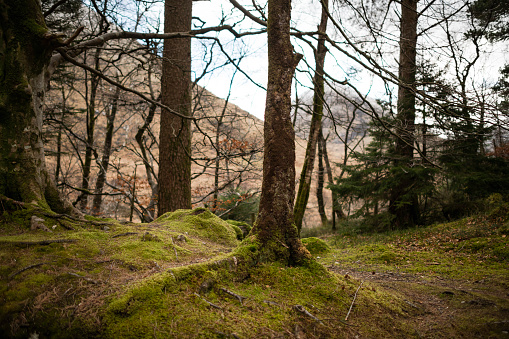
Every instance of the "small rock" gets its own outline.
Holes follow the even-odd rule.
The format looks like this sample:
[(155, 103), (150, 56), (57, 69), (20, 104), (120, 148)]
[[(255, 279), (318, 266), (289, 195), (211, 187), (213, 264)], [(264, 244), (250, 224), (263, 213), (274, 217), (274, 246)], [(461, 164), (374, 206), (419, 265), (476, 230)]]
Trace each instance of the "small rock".
[(176, 239), (178, 241), (182, 242), (186, 242), (187, 240), (185, 236), (181, 234), (177, 236)]
[(38, 217), (34, 215), (34, 216), (31, 217), (31, 230), (35, 230), (40, 229), (44, 231), (51, 232), (51, 230), (47, 228), (44, 224), (44, 219)]
[(57, 225), (53, 225), (52, 228), (54, 231), (56, 229)]
[(109, 231), (110, 229), (110, 227), (106, 226), (104, 226), (103, 229), (105, 231)]

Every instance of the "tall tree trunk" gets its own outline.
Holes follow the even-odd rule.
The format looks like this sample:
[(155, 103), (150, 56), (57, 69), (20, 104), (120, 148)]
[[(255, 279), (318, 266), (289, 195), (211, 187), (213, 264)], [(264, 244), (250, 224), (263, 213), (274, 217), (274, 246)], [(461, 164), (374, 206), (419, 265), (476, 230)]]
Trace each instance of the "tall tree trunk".
[[(142, 157), (145, 169), (148, 182), (151, 188), (151, 196), (149, 204), (147, 207), (146, 211), (144, 211), (141, 217), (143, 222), (148, 222), (153, 221), (155, 216), (155, 212), (158, 190), (158, 183), (156, 178), (154, 178), (155, 176), (154, 170), (149, 160), (144, 142), (144, 134), (147, 130), (152, 122), (157, 108), (156, 104), (152, 104), (149, 109), (149, 112), (147, 116), (144, 121), (144, 124), (139, 128), (137, 133), (135, 139), (137, 143), (140, 148), (140, 152)], [(161, 97), (157, 97), (157, 101), (159, 101)]]
[[(98, 76), (94, 74), (91, 74), (90, 87), (90, 93), (87, 110), (86, 125), (86, 143), (85, 158), (83, 163), (82, 182), (81, 186), (82, 192), (78, 198), (80, 204), (80, 208), (82, 211), (86, 211), (88, 203), (88, 196), (87, 192), (89, 188), (90, 176), (94, 151), (94, 140), (96, 116), (96, 99), (100, 80)], [(94, 55), (94, 66), (96, 70), (99, 70), (101, 49), (97, 49)]]
[[(190, 121), (176, 116), (164, 108), (161, 113), (159, 153), (159, 215), (169, 211), (191, 208), (191, 134)], [(178, 39), (167, 39), (164, 43), (162, 81), (161, 90), (163, 104), (184, 115), (191, 116), (191, 38), (180, 38)], [(184, 32), (191, 30), (192, 9), (192, 0), (165, 0), (165, 33)]]
[[(214, 186), (213, 203), (212, 208), (215, 213), (218, 206), (219, 192), (219, 179), (220, 167), (221, 151), (220, 138), (223, 122), (224, 116), (226, 112), (228, 100), (226, 100), (221, 114), (217, 121), (216, 133), (215, 138), (215, 147), (216, 151), (214, 169)], [(225, 149), (228, 145), (224, 145)]]
[[(339, 197), (337, 193), (332, 189), (332, 216), (333, 220), (332, 225), (332, 230), (336, 230), (336, 219), (340, 220), (345, 218), (345, 215), (343, 211), (339, 202)], [(320, 130), (319, 137), (320, 144), (321, 142), (324, 161), (327, 174), (328, 183), (333, 184), (333, 179), (332, 170), (328, 156), (327, 145), (325, 138), (324, 139), (322, 130)]]
[(328, 221), (325, 209), (323, 193), (324, 179), (324, 174), (323, 151), (323, 145), (322, 141), (323, 137), (322, 132), (322, 128), (320, 127), (318, 142), (318, 161), (317, 184), (317, 188), (316, 193), (319, 213), (323, 227), (326, 227), (328, 225)]
[(401, 8), (399, 74), (400, 83), (398, 90), (397, 112), (396, 149), (396, 154), (395, 167), (401, 167), (401, 174), (399, 183), (393, 188), (391, 193), (389, 210), (395, 217), (395, 226), (398, 228), (412, 226), (417, 222), (418, 214), (418, 206), (417, 195), (411, 192), (413, 181), (411, 175), (403, 168), (412, 166), (415, 137), (415, 93), (417, 29), (418, 14), (417, 11), (417, 0), (401, 0)]
[(268, 80), (264, 127), (264, 153), (262, 190), (257, 220), (252, 230), (252, 234), (260, 241), (261, 261), (283, 261), (287, 263), (299, 263), (310, 257), (309, 253), (305, 248), (299, 238), (298, 232), (293, 222), (293, 207), (295, 192), (295, 134), (291, 119), (291, 88), (292, 78), (296, 67), (303, 55), (294, 54), (290, 39), (291, 0), (268, 0)]
[[(295, 206), (295, 223), (300, 233), (304, 216), (309, 197), (311, 181), (315, 158), (317, 141), (323, 113), (324, 79), (324, 62), (327, 51), (325, 44), (325, 38), (321, 34), (318, 39), (318, 44), (315, 57), (314, 95), (313, 100), (313, 111), (305, 158), (300, 178), (298, 191)], [(321, 20), (320, 24), (318, 28), (319, 32), (325, 34), (327, 25), (328, 16), (327, 14), (328, 0), (322, 0), (322, 7), (323, 5)]]
[(35, 0), (0, 0), (0, 195), (23, 202), (35, 203), (61, 213), (68, 213), (74, 210), (60, 198), (58, 191), (46, 168), (42, 137), (43, 103), (46, 82), (44, 76), (52, 51), (59, 43), (55, 36), (47, 33), (39, 2)]
[(62, 110), (60, 118), (61, 123), (60, 123), (58, 127), (57, 142), (56, 160), (55, 175), (55, 182), (58, 183), (59, 177), (59, 175), (61, 171), (61, 158), (62, 138), (63, 124), (67, 108), (67, 107), (66, 103), (67, 99), (65, 95), (65, 90), (63, 86), (62, 88)]
[(97, 178), (94, 192), (95, 194), (93, 201), (92, 214), (95, 215), (100, 215), (102, 202), (102, 194), (105, 182), (108, 169), (111, 152), (112, 143), (114, 128), (114, 123), (116, 115), (118, 108), (118, 102), (120, 94), (120, 89), (118, 86), (112, 99), (111, 107), (111, 111), (107, 111), (107, 115), (106, 116), (107, 120), (106, 133), (104, 143), (103, 153), (100, 165), (99, 173)]

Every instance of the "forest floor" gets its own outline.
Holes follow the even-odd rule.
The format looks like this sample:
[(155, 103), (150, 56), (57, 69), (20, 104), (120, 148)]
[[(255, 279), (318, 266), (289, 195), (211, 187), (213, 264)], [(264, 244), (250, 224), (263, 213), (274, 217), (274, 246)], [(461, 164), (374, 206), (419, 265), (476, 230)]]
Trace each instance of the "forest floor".
[(112, 220), (89, 219), (87, 223), (39, 212), (48, 230), (30, 230), (34, 210), (22, 210), (0, 216), (0, 329), (3, 337), (24, 338), (137, 337), (158, 338), (473, 338), (509, 338), (509, 221), (483, 217), (472, 217), (449, 223), (381, 234), (365, 234), (349, 228), (303, 240), (319, 264), (306, 267), (289, 267), (276, 263), (242, 267), (240, 250), (255, 250), (245, 242), (239, 247), (238, 230), (204, 210), (197, 209), (168, 214), (149, 224), (122, 224)]
[(509, 232), (508, 225), (482, 217), (472, 217), (449, 223), (403, 231), (368, 235), (353, 235), (343, 229), (343, 235), (330, 235), (324, 237), (333, 250), (317, 259), (329, 269), (344, 276), (348, 276), (363, 282), (367, 282), (400, 296), (417, 311), (407, 322), (412, 326), (418, 338), (489, 338), (509, 338)]

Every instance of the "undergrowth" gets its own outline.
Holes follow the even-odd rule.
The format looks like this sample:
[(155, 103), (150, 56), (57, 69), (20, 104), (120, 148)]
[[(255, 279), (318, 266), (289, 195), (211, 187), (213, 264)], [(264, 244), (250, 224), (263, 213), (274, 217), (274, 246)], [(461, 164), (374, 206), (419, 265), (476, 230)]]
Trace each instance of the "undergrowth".
[[(355, 225), (321, 237), (302, 239), (315, 259), (303, 267), (288, 267), (276, 262), (262, 264), (255, 261), (260, 245), (240, 234), (237, 226), (223, 221), (205, 209), (183, 210), (167, 214), (148, 224), (122, 224), (112, 220), (90, 219), (86, 222), (56, 217), (35, 210), (23, 209), (0, 217), (0, 333), (7, 337), (24, 338), (36, 333), (41, 338), (95, 337), (108, 338), (172, 337), (181, 338), (288, 338), (420, 337), (413, 320), (424, 313), (398, 291), (383, 288), (368, 279), (354, 279), (351, 274), (340, 273), (342, 269), (370, 272), (395, 272), (469, 281), (490, 281), (489, 288), (507, 289), (508, 273), (508, 224), (485, 217), (470, 218), (451, 223), (382, 234), (366, 234), (356, 231)], [(416, 284), (412, 290), (446, 299), (451, 306), (463, 310), (486, 298), (454, 299), (447, 289), (432, 290)], [(50, 232), (30, 229), (30, 217), (37, 212)], [(474, 315), (488, 321), (500, 320), (488, 312)], [(464, 334), (472, 330), (472, 325), (457, 324)], [(493, 297), (489, 302), (509, 309), (508, 305)]]

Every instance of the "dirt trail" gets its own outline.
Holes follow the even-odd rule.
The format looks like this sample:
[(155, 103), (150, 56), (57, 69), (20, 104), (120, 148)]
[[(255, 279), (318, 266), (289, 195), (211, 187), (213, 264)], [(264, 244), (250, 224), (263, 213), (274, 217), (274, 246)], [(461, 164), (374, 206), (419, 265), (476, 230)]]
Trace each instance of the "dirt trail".
[(374, 287), (378, 286), (393, 293), (401, 295), (412, 311), (408, 321), (409, 325), (415, 330), (416, 337), (421, 338), (509, 338), (509, 294), (507, 289), (492, 283), (487, 279), (477, 281), (455, 280), (440, 277), (397, 272), (369, 272), (332, 265), (327, 268), (336, 273), (354, 278), (369, 284)]

